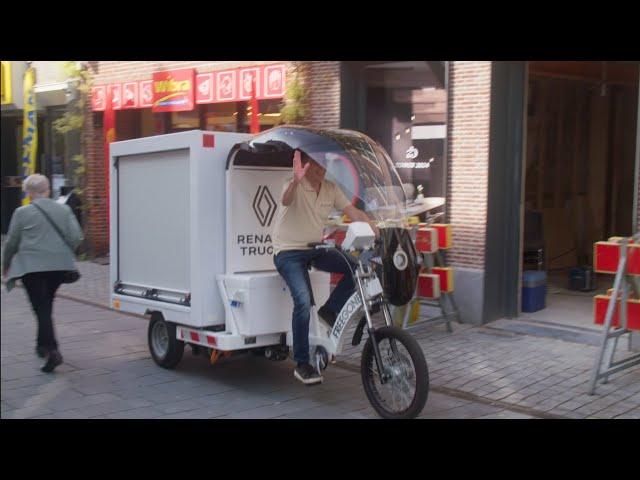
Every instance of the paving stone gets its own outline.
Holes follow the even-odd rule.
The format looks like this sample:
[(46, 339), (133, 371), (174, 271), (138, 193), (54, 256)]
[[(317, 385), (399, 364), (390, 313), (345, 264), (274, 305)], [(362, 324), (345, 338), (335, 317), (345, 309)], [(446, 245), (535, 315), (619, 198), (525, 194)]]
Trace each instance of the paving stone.
[[(1, 293), (2, 327), (2, 392), (2, 418), (232, 418), (377, 418), (363, 391), (358, 372), (329, 368), (324, 385), (313, 389), (304, 387), (293, 379), (291, 363), (260, 362), (255, 358), (227, 359), (212, 367), (204, 358), (186, 355), (175, 370), (162, 370), (151, 360), (146, 343), (146, 321), (62, 298), (56, 299), (56, 325), (66, 362), (51, 376), (39, 372), (41, 361), (33, 355), (34, 319), (23, 291), (15, 290), (18, 295)], [(505, 334), (506, 330), (455, 324), (451, 335), (441, 326), (417, 326), (411, 331), (427, 353), (433, 387), (444, 387), (461, 396), (472, 393), (487, 400), (500, 399), (503, 404), (493, 405), (431, 392), (421, 418), (526, 418), (527, 414), (505, 411), (504, 404), (526, 406), (567, 418), (637, 418), (640, 401), (640, 367), (610, 376), (609, 384), (598, 384), (596, 396), (588, 395), (591, 367), (598, 347), (538, 336)], [(109, 294), (108, 267), (81, 264), (84, 281), (61, 289), (65, 296), (74, 294), (108, 304)], [(358, 369), (360, 361), (361, 346), (348, 346), (340, 361)], [(518, 321), (500, 320), (494, 325), (511, 324)], [(102, 341), (94, 342), (98, 333)]]

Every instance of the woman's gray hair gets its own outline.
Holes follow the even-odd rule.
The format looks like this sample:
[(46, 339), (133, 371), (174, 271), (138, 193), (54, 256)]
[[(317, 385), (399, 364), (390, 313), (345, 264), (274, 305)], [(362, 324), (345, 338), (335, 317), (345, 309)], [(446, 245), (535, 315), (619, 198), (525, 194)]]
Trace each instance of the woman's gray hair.
[(33, 174), (28, 176), (25, 180), (23, 184), (23, 188), (26, 193), (32, 197), (43, 197), (47, 195), (50, 189), (50, 184), (49, 180), (46, 176), (39, 174)]

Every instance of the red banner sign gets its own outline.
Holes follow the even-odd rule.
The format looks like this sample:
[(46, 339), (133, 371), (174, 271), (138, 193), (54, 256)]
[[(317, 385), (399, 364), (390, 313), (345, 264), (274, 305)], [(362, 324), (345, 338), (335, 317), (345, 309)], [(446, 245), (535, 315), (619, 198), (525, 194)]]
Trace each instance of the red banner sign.
[(192, 111), (195, 105), (194, 98), (195, 69), (183, 69), (170, 71), (156, 72), (153, 75), (153, 104), (152, 111), (157, 112)]
[(235, 101), (237, 98), (237, 86), (236, 81), (237, 71), (235, 70), (216, 72), (216, 102), (222, 102)]
[(214, 73), (196, 74), (196, 98), (195, 100), (196, 104), (211, 103), (214, 101)]
[(122, 105), (121, 86), (120, 84), (110, 84), (111, 95), (111, 99), (114, 110), (118, 110), (122, 109)]
[(149, 80), (139, 82), (139, 105), (144, 108), (153, 106), (153, 95), (152, 82), (153, 81)]
[(101, 86), (92, 87), (91, 94), (92, 111), (104, 111), (106, 104), (106, 86), (103, 85)]
[(280, 64), (276, 65), (269, 65), (264, 67), (263, 72), (263, 83), (264, 87), (263, 94), (263, 98), (280, 98), (284, 96), (285, 90), (285, 82), (286, 68), (284, 64)]
[(239, 69), (239, 100), (247, 100), (251, 99), (254, 92), (253, 87), (255, 81), (256, 92), (260, 92), (261, 82), (260, 84), (261, 73), (259, 67), (255, 67), (251, 68)]
[(123, 103), (122, 105), (124, 109), (138, 108), (138, 82), (127, 82), (122, 85), (123, 91)]
[(259, 100), (280, 98), (284, 97), (286, 86), (286, 65), (282, 63), (251, 67), (245, 67), (224, 71), (196, 74), (194, 69), (186, 69), (154, 73), (153, 80), (96, 86), (91, 89), (92, 111), (105, 111), (107, 91), (112, 91), (113, 110), (151, 107), (154, 112), (179, 111), (190, 111), (198, 104), (230, 102), (251, 100), (253, 84), (255, 81), (255, 98)]

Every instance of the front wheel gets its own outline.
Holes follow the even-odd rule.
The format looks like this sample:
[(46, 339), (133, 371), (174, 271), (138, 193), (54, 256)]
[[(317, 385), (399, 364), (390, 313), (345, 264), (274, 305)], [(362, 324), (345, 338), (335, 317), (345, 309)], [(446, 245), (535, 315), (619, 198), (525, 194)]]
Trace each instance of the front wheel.
[(387, 380), (383, 384), (379, 374), (373, 346), (373, 339), (369, 337), (363, 349), (361, 361), (361, 372), (364, 390), (371, 404), (378, 414), (384, 418), (395, 419), (404, 419), (413, 418), (420, 414), (427, 400), (429, 386), (428, 369), (422, 350), (418, 343), (407, 331), (394, 327), (387, 326), (376, 330), (375, 335), (382, 361), (382, 370)]

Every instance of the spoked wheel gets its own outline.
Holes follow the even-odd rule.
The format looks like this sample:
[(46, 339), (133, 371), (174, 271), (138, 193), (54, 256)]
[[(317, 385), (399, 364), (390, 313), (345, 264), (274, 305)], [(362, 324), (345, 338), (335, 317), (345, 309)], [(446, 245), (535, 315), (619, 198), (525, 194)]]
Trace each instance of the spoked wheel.
[(373, 341), (370, 336), (363, 349), (361, 361), (361, 372), (364, 389), (371, 404), (378, 414), (384, 418), (395, 419), (406, 419), (416, 417), (422, 410), (427, 400), (429, 384), (427, 364), (422, 351), (418, 343), (407, 331), (394, 327), (387, 326), (376, 330), (375, 335), (382, 359), (383, 373), (386, 378), (386, 382), (382, 383), (378, 370), (373, 345)]

